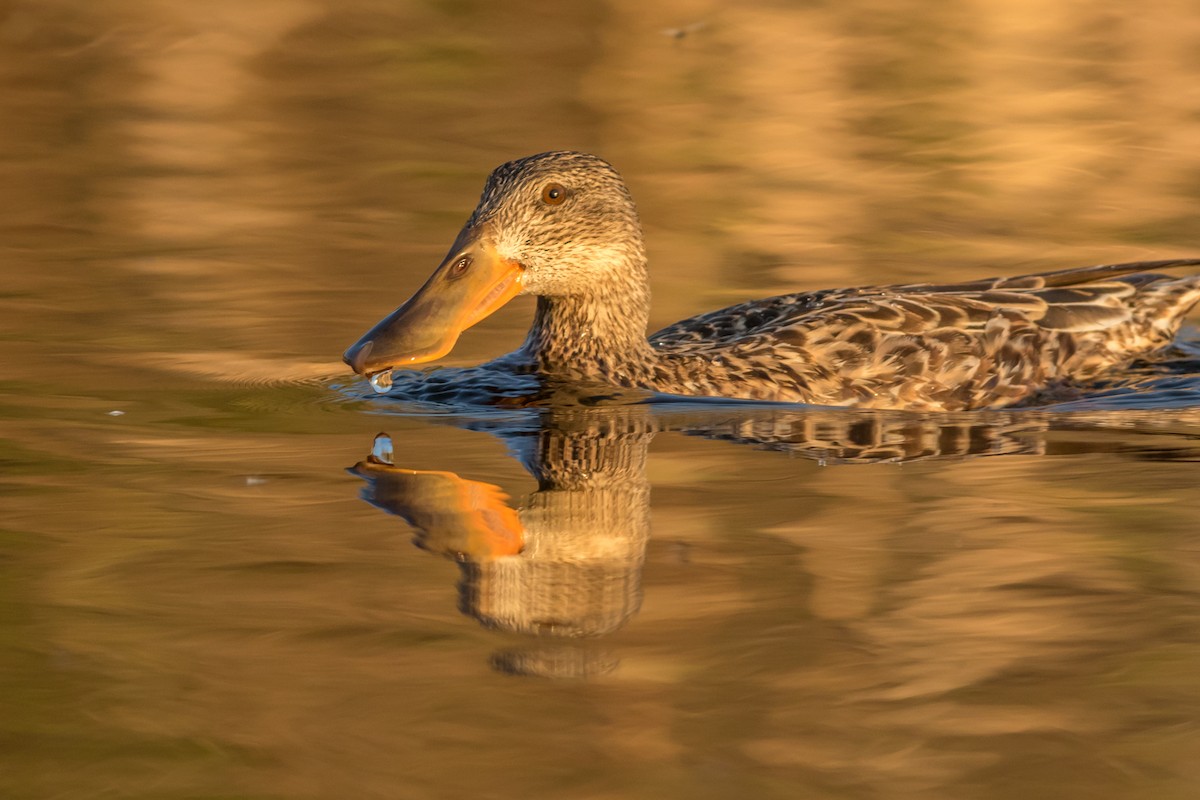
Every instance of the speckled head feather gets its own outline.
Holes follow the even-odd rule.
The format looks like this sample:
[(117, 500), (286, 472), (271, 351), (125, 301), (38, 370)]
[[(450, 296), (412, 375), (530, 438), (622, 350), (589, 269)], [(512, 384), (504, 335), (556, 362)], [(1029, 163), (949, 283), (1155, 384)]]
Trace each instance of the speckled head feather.
[[(526, 269), (524, 293), (550, 297), (582, 296), (613, 289), (611, 283), (627, 284), (631, 290), (646, 286), (642, 229), (635, 205), (620, 175), (608, 162), (589, 154), (570, 151), (552, 151), (508, 162), (493, 170), (467, 227), (489, 227), (498, 254), (522, 264)], [(545, 195), (556, 186), (562, 195), (549, 202)]]

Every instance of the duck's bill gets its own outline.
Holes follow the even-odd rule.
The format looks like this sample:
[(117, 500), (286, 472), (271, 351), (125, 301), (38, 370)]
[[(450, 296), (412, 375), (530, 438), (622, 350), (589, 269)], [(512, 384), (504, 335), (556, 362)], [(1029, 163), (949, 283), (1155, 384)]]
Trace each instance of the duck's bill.
[(472, 229), (465, 229), (460, 235), (449, 255), (415, 295), (370, 330), (344, 354), (344, 360), (359, 374), (373, 376), (394, 368), (432, 361), (449, 353), (461, 333), (496, 311), (521, 291), (523, 268), (520, 264), (499, 257), (489, 242)]

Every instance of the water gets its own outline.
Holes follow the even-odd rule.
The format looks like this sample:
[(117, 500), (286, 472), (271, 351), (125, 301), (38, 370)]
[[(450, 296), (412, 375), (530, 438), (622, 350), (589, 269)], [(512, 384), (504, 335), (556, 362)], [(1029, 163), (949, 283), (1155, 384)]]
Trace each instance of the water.
[[(181, 4), (15, 1), (0, 9), (0, 249), (0, 410), (0, 797), (92, 798), (1193, 797), (1200, 785), (1200, 503), (1200, 335), (1191, 327), (1172, 356), (1042, 412), (939, 416), (842, 412), (586, 392), (547, 396), (538, 408), (461, 409), (454, 391), (422, 405), (376, 394), (339, 361), (345, 347), (422, 283), (461, 227), (491, 167), (511, 157), (564, 146), (600, 152), (624, 171), (645, 220), (655, 291), (653, 326), (758, 295), (887, 281), (951, 280), (1194, 253), (1200, 248), (1196, 33), (1188, 6), (934, 9), (905, 3), (689, 5), (297, 2)], [(520, 299), (465, 334), (445, 364), (474, 365), (519, 345), (533, 308)]]

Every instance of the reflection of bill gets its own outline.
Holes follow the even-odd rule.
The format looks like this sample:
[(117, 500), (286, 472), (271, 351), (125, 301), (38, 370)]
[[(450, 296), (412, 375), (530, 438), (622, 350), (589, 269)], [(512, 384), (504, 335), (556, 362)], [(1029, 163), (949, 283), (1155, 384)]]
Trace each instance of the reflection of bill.
[(549, 643), (606, 635), (620, 628), (636, 613), (642, 598), (641, 573), (649, 533), (650, 489), (645, 470), (649, 443), (657, 431), (672, 430), (793, 452), (823, 461), (848, 463), (1039, 452), (1043, 425), (1031, 417), (976, 417), (972, 420), (836, 411), (769, 408), (699, 412), (638, 406), (548, 411), (534, 423), (497, 429), (539, 484), (518, 509), (498, 486), (446, 472), (405, 469), (393, 465), (391, 439), (380, 433), (370, 456), (350, 470), (368, 483), (362, 495), (368, 502), (405, 519), (414, 529), (417, 546), (454, 559), (461, 566), (460, 609), (489, 627), (541, 638), (540, 646), (496, 654), (492, 665), (509, 672), (582, 676), (608, 670), (617, 662), (609, 656)]
[[(487, 483), (465, 479), (452, 472), (410, 470), (397, 467), (373, 455), (354, 468), (354, 472), (370, 482), (365, 498), (372, 504), (403, 517), (416, 531), (415, 543), (423, 549), (453, 557), (459, 561), (483, 562), (518, 554), (523, 549), (524, 537), (519, 515), (507, 503), (509, 497), (498, 487)], [(385, 433), (376, 437), (376, 445), (389, 440)]]

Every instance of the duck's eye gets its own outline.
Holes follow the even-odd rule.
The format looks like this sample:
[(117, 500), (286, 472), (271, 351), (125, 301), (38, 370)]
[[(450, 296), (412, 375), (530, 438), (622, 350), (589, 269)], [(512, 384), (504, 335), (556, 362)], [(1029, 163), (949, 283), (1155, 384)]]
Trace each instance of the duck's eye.
[(458, 278), (465, 274), (471, 266), (472, 260), (470, 256), (462, 256), (455, 261), (448, 270), (447, 277), (451, 279)]
[(542, 191), (541, 196), (542, 201), (549, 205), (560, 205), (566, 198), (568, 194), (567, 188), (557, 183), (550, 183), (545, 186)]

